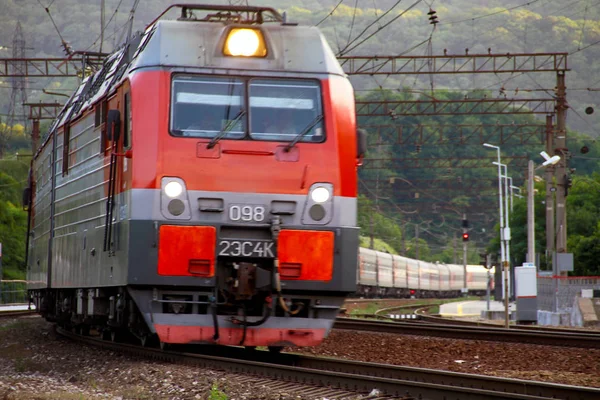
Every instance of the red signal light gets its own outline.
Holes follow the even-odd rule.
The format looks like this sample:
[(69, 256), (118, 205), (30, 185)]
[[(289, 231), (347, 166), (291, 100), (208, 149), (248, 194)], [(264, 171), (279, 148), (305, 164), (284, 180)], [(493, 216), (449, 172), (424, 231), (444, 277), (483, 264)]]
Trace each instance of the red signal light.
[(469, 241), (469, 233), (463, 233), (462, 236), (464, 242)]
[(410, 295), (414, 295), (416, 292), (416, 291), (411, 289), (410, 291)]

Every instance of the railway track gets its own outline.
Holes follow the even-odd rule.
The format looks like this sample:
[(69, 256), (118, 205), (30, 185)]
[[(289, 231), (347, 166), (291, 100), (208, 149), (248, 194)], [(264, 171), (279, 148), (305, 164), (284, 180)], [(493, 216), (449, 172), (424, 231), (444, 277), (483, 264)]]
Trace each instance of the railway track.
[[(415, 310), (415, 312), (419, 317), (422, 322), (431, 323), (450, 325), (471, 326), (498, 327), (498, 324), (490, 323), (479, 321), (471, 321), (446, 318), (436, 315), (429, 315), (428, 310), (433, 306), (429, 305), (423, 305)], [(592, 331), (587, 331), (580, 329), (572, 329), (547, 326), (529, 325), (518, 325), (513, 327), (521, 330), (546, 332), (563, 333), (577, 333), (575, 334), (586, 333), (600, 335), (600, 330), (596, 334)], [(383, 313), (389, 312), (387, 310), (392, 310), (396, 307), (392, 307), (387, 309), (377, 310)]]
[(467, 326), (416, 322), (392, 322), (354, 319), (350, 318), (337, 318), (334, 325), (334, 329), (341, 329), (363, 331), (370, 331), (400, 334), (406, 334), (465, 339), (525, 343), (569, 347), (592, 348), (600, 348), (600, 334), (577, 331), (534, 331), (517, 328), (507, 330), (499, 327)]
[(16, 310), (13, 310), (9, 311), (0, 311), (0, 318), (6, 318), (17, 317), (36, 314), (36, 310), (20, 310), (14, 311)]
[(285, 385), (285, 389), (316, 398), (328, 397), (343, 398), (356, 398), (357, 394), (368, 394), (377, 388), (379, 395), (364, 397), (370, 399), (436, 400), (523, 399), (532, 400), (555, 399), (584, 400), (600, 398), (599, 389), (458, 373), (444, 371), (342, 360), (285, 353), (273, 354), (266, 351), (249, 351), (241, 348), (218, 346), (185, 346), (166, 351), (129, 344), (106, 341), (93, 337), (84, 337), (59, 329), (58, 333), (66, 337), (103, 348), (158, 360), (229, 371), (235, 373), (249, 375), (271, 387)]

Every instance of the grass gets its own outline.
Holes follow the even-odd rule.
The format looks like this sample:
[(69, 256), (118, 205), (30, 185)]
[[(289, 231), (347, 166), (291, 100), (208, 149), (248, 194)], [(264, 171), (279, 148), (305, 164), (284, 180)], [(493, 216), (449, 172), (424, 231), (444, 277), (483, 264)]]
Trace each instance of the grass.
[(216, 382), (212, 385), (211, 389), (208, 400), (228, 400), (228, 396), (218, 388), (218, 384)]
[(378, 310), (383, 307), (377, 302), (373, 302), (375, 303), (368, 303), (366, 307), (364, 308), (357, 308), (352, 310), (350, 314), (350, 315), (357, 314), (362, 314), (366, 313), (369, 314), (373, 314)]

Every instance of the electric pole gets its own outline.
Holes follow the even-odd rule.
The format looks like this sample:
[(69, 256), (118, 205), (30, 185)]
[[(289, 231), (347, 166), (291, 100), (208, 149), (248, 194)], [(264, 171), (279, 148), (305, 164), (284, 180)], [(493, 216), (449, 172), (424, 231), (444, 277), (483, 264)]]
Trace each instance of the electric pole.
[(467, 245), (469, 240), (468, 225), (468, 221), (465, 213), (463, 216), (462, 224), (463, 232), (462, 236), (463, 240), (463, 265), (464, 269), (463, 284), (462, 292), (464, 297), (468, 296), (467, 275)]

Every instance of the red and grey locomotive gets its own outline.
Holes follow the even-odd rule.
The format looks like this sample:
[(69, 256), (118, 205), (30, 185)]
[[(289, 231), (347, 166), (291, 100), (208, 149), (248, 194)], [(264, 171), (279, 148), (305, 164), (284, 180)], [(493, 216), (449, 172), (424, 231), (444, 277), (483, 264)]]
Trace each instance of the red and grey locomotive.
[[(28, 270), (31, 296), (44, 317), (85, 333), (92, 327), (113, 338), (126, 331), (145, 341), (156, 336), (162, 343), (212, 343), (279, 348), (286, 345), (307, 346), (319, 344), (329, 331), (346, 295), (356, 291), (358, 242), (357, 213), (357, 166), (364, 151), (364, 138), (356, 129), (353, 87), (317, 28), (287, 23), (274, 9), (259, 7), (173, 5), (122, 48), (108, 56), (100, 70), (85, 79), (62, 110), (32, 162)], [(179, 13), (176, 19), (163, 18), (167, 11)]]

